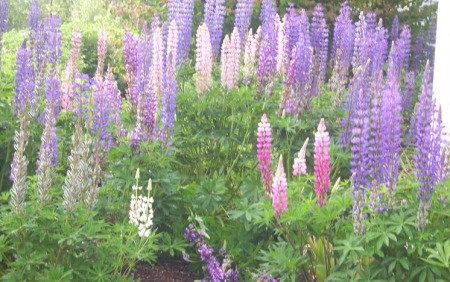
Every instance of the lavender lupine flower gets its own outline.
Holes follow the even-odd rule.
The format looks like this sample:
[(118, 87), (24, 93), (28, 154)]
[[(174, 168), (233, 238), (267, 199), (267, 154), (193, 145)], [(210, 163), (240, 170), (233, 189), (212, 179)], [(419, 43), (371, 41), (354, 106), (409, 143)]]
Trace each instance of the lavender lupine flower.
[(126, 96), (131, 102), (134, 108), (137, 108), (138, 93), (136, 90), (137, 77), (138, 65), (138, 41), (129, 30), (126, 30), (124, 34), (123, 41), (123, 55), (125, 66), (126, 73), (125, 75), (125, 79), (127, 83), (127, 89)]
[(311, 45), (313, 49), (312, 72), (313, 72), (311, 84), (311, 95), (316, 97), (319, 93), (319, 89), (320, 85), (324, 82), (326, 70), (328, 51), (328, 28), (324, 16), (323, 6), (319, 2), (316, 6), (313, 12), (313, 15), (311, 27)]
[(304, 143), (299, 152), (298, 151), (298, 156), (294, 159), (293, 170), (293, 175), (296, 176), (301, 175), (305, 175), (306, 173), (307, 166), (306, 165), (306, 149), (309, 139), (310, 138), (307, 138)]
[(259, 39), (257, 34), (253, 34), (252, 30), (250, 29), (246, 37), (247, 39), (244, 49), (242, 74), (243, 72), (243, 84), (248, 85), (254, 79), (256, 70), (257, 61), (257, 57), (259, 46)]
[(399, 19), (398, 15), (395, 15), (395, 16), (392, 23), (390, 36), (390, 40), (391, 42), (395, 42), (399, 37), (400, 29)]
[(40, 15), (40, 8), (38, 0), (34, 0), (30, 5), (29, 18), (29, 38), (32, 46), (33, 46), (37, 38), (36, 37), (39, 27)]
[[(394, 194), (398, 178), (400, 161), (402, 127), (401, 102), (399, 77), (395, 76), (388, 76), (385, 88), (383, 92), (382, 105), (381, 111), (382, 115), (381, 119), (382, 127), (382, 160), (382, 170), (385, 184), (387, 188), (387, 193), (389, 208), (393, 208), (394, 198)], [(390, 67), (394, 67), (393, 58), (390, 61)]]
[(93, 123), (92, 132), (94, 136), (97, 136), (97, 140), (100, 142), (100, 146), (106, 150), (112, 146), (113, 142), (112, 135), (109, 131), (109, 124), (111, 120), (111, 111), (109, 107), (110, 102), (108, 98), (108, 93), (106, 92), (105, 85), (103, 77), (96, 75), (93, 80), (93, 103), (94, 107), (93, 112)]
[(225, 87), (227, 86), (227, 82), (228, 78), (227, 79), (228, 71), (228, 67), (229, 53), (231, 52), (230, 43), (230, 39), (229, 35), (225, 35), (225, 37), (222, 44), (221, 57), (220, 66), (221, 64), (221, 85)]
[(260, 17), (259, 18), (262, 23), (263, 27), (268, 21), (270, 23), (272, 20), (272, 18), (276, 12), (276, 8), (275, 4), (273, 0), (262, 0), (261, 3), (260, 13)]
[(271, 127), (266, 114), (263, 114), (261, 121), (258, 125), (257, 144), (257, 150), (258, 166), (261, 172), (261, 179), (267, 196), (269, 195), (271, 190), (272, 174), (270, 167), (272, 160), (271, 137)]
[(372, 74), (370, 89), (370, 135), (368, 148), (370, 153), (370, 168), (372, 175), (371, 183), (369, 184), (370, 188), (369, 210), (373, 213), (377, 213), (381, 206), (381, 198), (382, 196), (380, 192), (381, 185), (384, 183), (383, 170), (384, 155), (383, 150), (383, 126), (384, 116), (382, 111), (383, 103), (383, 90), (384, 85), (383, 80), (383, 70), (378, 70), (377, 73)]
[(283, 41), (284, 48), (283, 52), (284, 56), (283, 61), (283, 66), (285, 73), (288, 70), (290, 62), (292, 58), (292, 51), (298, 41), (299, 35), (300, 16), (297, 13), (295, 6), (291, 3), (289, 3), (286, 12), (283, 26), (284, 38), (284, 43)]
[(120, 115), (122, 111), (122, 98), (113, 74), (109, 66), (103, 82), (104, 86), (105, 95), (107, 95), (108, 106), (110, 111), (110, 119), (111, 123), (115, 124), (117, 132), (118, 130), (120, 136), (124, 131)]
[(49, 192), (53, 178), (54, 168), (56, 167), (58, 155), (58, 145), (56, 133), (56, 115), (55, 110), (57, 103), (57, 98), (59, 90), (59, 82), (54, 76), (47, 79), (47, 89), (45, 115), (44, 130), (41, 139), (41, 143), (37, 165), (38, 166), (37, 173), (37, 183), (38, 201), (41, 206), (48, 202), (50, 197)]
[(98, 62), (97, 66), (96, 75), (102, 75), (103, 73), (106, 56), (107, 46), (107, 33), (105, 29), (104, 28), (100, 28), (98, 32), (97, 49)]
[(168, 30), (167, 38), (166, 57), (166, 66), (168, 69), (170, 64), (173, 69), (176, 69), (179, 41), (178, 43), (179, 36), (178, 25), (177, 27), (176, 21), (172, 20), (170, 23)]
[(149, 82), (145, 87), (143, 92), (139, 96), (137, 111), (137, 117), (136, 126), (134, 130), (132, 131), (131, 136), (130, 144), (132, 148), (136, 148), (136, 147), (140, 142), (153, 140), (154, 136), (156, 132), (156, 116), (157, 106), (156, 95), (153, 90), (152, 86)]
[(73, 107), (75, 115), (75, 118), (80, 125), (83, 118), (86, 122), (88, 119), (88, 109), (87, 109), (89, 102), (89, 97), (88, 92), (91, 86), (91, 82), (88, 75), (80, 73), (76, 73), (74, 77), (74, 92)]
[(304, 10), (302, 10), (300, 17), (300, 26), (299, 35), (297, 43), (292, 51), (292, 56), (287, 74), (285, 78), (282, 101), (282, 106), (286, 113), (296, 115), (303, 109), (308, 107), (311, 97), (310, 92), (311, 78), (312, 51), (309, 34), (308, 25), (308, 19)]
[(355, 24), (355, 29), (354, 52), (352, 60), (353, 72), (355, 73), (358, 67), (365, 66), (367, 62), (370, 58), (371, 47), (372, 41), (370, 30), (366, 21), (366, 17), (362, 11), (359, 16), (359, 21)]
[(163, 36), (161, 27), (155, 26), (152, 35), (152, 64), (150, 73), (151, 77), (151, 82), (153, 87), (154, 93), (155, 91), (157, 97), (157, 101), (161, 100), (163, 88), (163, 78), (165, 70), (164, 58), (164, 51)]
[(137, 45), (137, 70), (136, 83), (132, 94), (131, 95), (131, 103), (136, 110), (138, 106), (138, 101), (140, 96), (144, 91), (147, 86), (150, 82), (150, 76), (151, 58), (152, 54), (151, 47), (150, 34), (145, 24), (140, 37), (139, 37)]
[(418, 35), (417, 35), (414, 47), (413, 59), (411, 67), (412, 72), (413, 71), (417, 71), (422, 64), (423, 64), (425, 47), (424, 42), (424, 31), (422, 27), (421, 27)]
[(3, 33), (6, 32), (8, 25), (8, 20), (9, 5), (8, 0), (1, 0), (0, 3), (0, 67), (1, 69), (2, 61), (2, 55), (1, 57), (2, 51), (2, 41)]
[(330, 141), (329, 134), (326, 130), (325, 122), (323, 118), (322, 118), (318, 126), (317, 131), (315, 135), (314, 150), (314, 170), (315, 182), (314, 189), (317, 196), (317, 204), (321, 207), (325, 204), (330, 181)]
[(46, 42), (47, 48), (46, 61), (50, 64), (51, 72), (56, 72), (56, 65), (60, 62), (62, 51), (62, 45), (61, 40), (62, 34), (60, 29), (61, 25), (61, 21), (60, 20), (59, 15), (56, 14), (51, 16), (44, 19), (44, 26), (46, 34)]
[(254, 0), (238, 0), (236, 4), (235, 17), (234, 27), (237, 28), (240, 38), (242, 44), (244, 44), (246, 39), (247, 32), (250, 26), (250, 24), (253, 12)]
[(259, 50), (259, 63), (257, 73), (257, 87), (259, 94), (264, 92), (269, 95), (271, 95), (272, 79), (276, 72), (277, 41), (277, 24), (280, 20), (277, 20), (278, 15), (276, 14), (269, 15), (270, 18), (265, 19), (262, 30), (262, 37)]
[(213, 60), (212, 48), (210, 40), (210, 34), (207, 25), (204, 23), (198, 28), (196, 38), (197, 45), (196, 48), (196, 62), (195, 66), (196, 70), (196, 79), (197, 91), (199, 95), (200, 95), (207, 91), (211, 83), (212, 60)]
[(225, 0), (206, 0), (204, 7), (204, 22), (207, 26), (210, 34), (210, 38), (213, 54), (217, 57), (220, 53), (220, 49), (222, 37), (224, 20), (226, 11), (225, 4)]
[(70, 50), (70, 54), (65, 71), (65, 79), (62, 84), (61, 91), (62, 89), (62, 95), (61, 99), (62, 105), (63, 110), (68, 111), (73, 111), (73, 105), (74, 85), (75, 75), (78, 71), (77, 62), (79, 58), (81, 50), (81, 32), (73, 32), (71, 41), (72, 47)]
[(354, 28), (351, 17), (352, 10), (347, 1), (345, 1), (341, 6), (339, 15), (336, 19), (334, 27), (332, 56), (331, 60), (333, 67), (332, 75), (330, 81), (330, 88), (337, 92), (338, 100), (336, 105), (340, 105), (341, 101), (340, 96), (348, 82), (349, 71), (352, 59), (354, 43)]
[(13, 97), (13, 111), (16, 116), (24, 115), (28, 111), (33, 112), (37, 104), (36, 100), (35, 87), (35, 74), (33, 66), (32, 57), (32, 52), (28, 50), (26, 46), (25, 40), (22, 45), (19, 49), (17, 54), (16, 67), (16, 80), (14, 90), (15, 94)]
[(391, 48), (391, 52), (390, 56), (394, 59), (394, 65), (391, 71), (395, 71), (395, 75), (400, 76), (402, 68), (408, 69), (411, 45), (411, 34), (409, 26), (405, 25), (402, 29), (400, 36), (397, 41), (395, 41)]
[(274, 210), (274, 215), (279, 215), (283, 213), (287, 210), (288, 203), (287, 192), (287, 184), (286, 175), (284, 170), (282, 154), (280, 156), (278, 164), (277, 169), (273, 178), (272, 191), (271, 189), (272, 201), (272, 206)]
[(178, 36), (179, 36), (178, 42), (179, 46), (177, 58), (177, 62), (179, 63), (183, 60), (186, 59), (189, 53), (192, 33), (192, 24), (194, 4), (194, 0), (169, 0), (168, 7), (168, 22), (172, 22), (173, 20), (176, 22), (179, 32)]
[(416, 84), (415, 71), (411, 71), (406, 74), (406, 75), (404, 79), (404, 85), (402, 93), (402, 112), (408, 112), (411, 110), (412, 106), (412, 101)]
[(371, 76), (376, 75), (379, 71), (384, 69), (385, 64), (388, 51), (388, 35), (387, 30), (383, 27), (383, 23), (382, 19), (380, 19), (376, 28), (372, 33), (372, 43), (370, 57), (370, 72)]
[(430, 63), (432, 69), (432, 67), (434, 63), (435, 47), (436, 39), (437, 19), (435, 17), (431, 22), (429, 26), (427, 36), (427, 41), (426, 39), (427, 44), (425, 48), (426, 58)]
[(226, 255), (221, 265), (219, 261), (214, 255), (214, 249), (209, 247), (206, 240), (205, 236), (196, 230), (191, 223), (185, 230), (184, 234), (184, 238), (188, 241), (193, 243), (197, 250), (203, 263), (205, 264), (208, 275), (203, 281), (227, 281), (238, 282), (238, 275), (237, 271), (231, 269), (231, 262), (230, 257)]
[[(177, 87), (177, 83), (175, 75), (175, 64), (168, 64), (167, 67), (165, 79), (165, 84), (163, 92), (162, 102), (161, 119), (162, 126), (161, 133), (161, 138), (166, 146), (168, 146), (171, 144), (172, 134), (175, 126), (176, 104)], [(169, 60), (173, 60), (171, 58), (172, 53), (169, 53)]]
[(13, 160), (11, 166), (11, 173), (10, 178), (13, 183), (11, 190), (11, 196), (10, 203), (14, 210), (14, 211), (19, 212), (23, 209), (25, 200), (25, 196), (27, 191), (27, 169), (28, 161), (25, 154), (25, 150), (28, 142), (29, 134), (28, 125), (29, 127), (29, 121), (25, 112), (23, 111), (18, 114), (20, 126), (18, 131), (15, 132), (14, 143), (15, 153), (14, 151)]
[(415, 114), (415, 135), (416, 139), (415, 141), (417, 153), (415, 157), (416, 163), (415, 162), (417, 177), (421, 184), (418, 193), (418, 197), (420, 201), (416, 224), (418, 230), (423, 230), (427, 223), (427, 217), (430, 206), (430, 199), (431, 195), (434, 191), (434, 185), (438, 182), (439, 163), (442, 139), (442, 124), (439, 123), (439, 113), (433, 98), (430, 68), (428, 61), (424, 71), (422, 82), (421, 91)]

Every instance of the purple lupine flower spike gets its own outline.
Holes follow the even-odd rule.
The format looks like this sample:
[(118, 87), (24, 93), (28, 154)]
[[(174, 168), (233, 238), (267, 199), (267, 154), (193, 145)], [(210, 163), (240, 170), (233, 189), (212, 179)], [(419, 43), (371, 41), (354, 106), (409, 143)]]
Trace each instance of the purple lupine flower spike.
[[(164, 144), (168, 146), (171, 144), (172, 136), (175, 125), (176, 106), (177, 84), (175, 73), (175, 65), (168, 63), (165, 78), (165, 83), (162, 100), (161, 120), (162, 124), (161, 133), (161, 138)], [(169, 60), (171, 60), (172, 52), (169, 55)]]
[(424, 42), (424, 31), (422, 27), (421, 27), (418, 35), (417, 35), (414, 47), (413, 60), (411, 68), (412, 71), (417, 71), (422, 64), (423, 64), (425, 47)]
[(399, 37), (400, 28), (399, 19), (398, 15), (395, 15), (395, 16), (392, 23), (390, 36), (390, 40), (391, 42), (395, 42)]
[(16, 66), (16, 80), (14, 90), (15, 94), (13, 97), (13, 111), (16, 116), (23, 115), (28, 111), (34, 109), (37, 105), (36, 101), (35, 86), (35, 74), (33, 66), (32, 57), (32, 52), (26, 48), (25, 40), (22, 45), (19, 49), (17, 55)]
[(319, 93), (319, 89), (320, 85), (324, 82), (326, 70), (328, 51), (328, 28), (324, 16), (323, 6), (319, 2), (316, 6), (313, 12), (313, 17), (311, 27), (311, 45), (313, 49), (313, 61), (312, 70), (313, 72), (311, 84), (311, 95), (316, 97)]
[(210, 33), (210, 37), (213, 54), (217, 57), (220, 53), (220, 50), (223, 31), (223, 27), (226, 9), (225, 8), (225, 0), (206, 0), (204, 7), (204, 21), (206, 24)]
[(40, 9), (38, 0), (34, 0), (30, 5), (29, 20), (29, 30), (30, 30), (29, 34), (29, 38), (32, 45), (33, 47), (37, 39), (37, 35), (40, 24)]
[(246, 39), (246, 35), (250, 26), (250, 24), (253, 12), (254, 0), (238, 0), (236, 5), (235, 18), (234, 26), (236, 27), (238, 31), (240, 36), (241, 44), (244, 44)]
[(3, 47), (2, 41), (3, 33), (6, 32), (8, 25), (8, 21), (9, 5), (8, 0), (1, 0), (0, 3), (0, 67), (1, 69), (2, 61), (2, 55), (1, 57), (2, 51), (2, 45)]

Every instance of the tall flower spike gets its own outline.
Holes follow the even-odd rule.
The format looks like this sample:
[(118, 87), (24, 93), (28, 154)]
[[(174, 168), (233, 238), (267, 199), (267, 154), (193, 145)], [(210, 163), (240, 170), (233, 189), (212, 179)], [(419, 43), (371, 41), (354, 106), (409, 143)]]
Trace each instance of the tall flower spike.
[(325, 204), (330, 181), (330, 141), (329, 134), (326, 130), (325, 122), (323, 118), (322, 118), (318, 126), (317, 131), (315, 135), (314, 152), (314, 169), (315, 183), (314, 188), (318, 198), (317, 203), (321, 207)]
[(254, 79), (256, 70), (255, 65), (257, 65), (257, 57), (256, 57), (259, 46), (259, 41), (257, 35), (253, 33), (251, 29), (250, 29), (247, 35), (247, 40), (244, 47), (243, 64), (242, 72), (243, 74), (243, 84), (248, 85)]
[(272, 160), (271, 135), (271, 127), (266, 114), (263, 114), (261, 121), (258, 125), (257, 142), (257, 150), (258, 166), (261, 172), (261, 178), (263, 186), (267, 196), (271, 191), (270, 187), (272, 180), (272, 173), (270, 167)]
[(189, 53), (192, 33), (192, 24), (194, 5), (194, 0), (169, 0), (168, 7), (168, 22), (175, 21), (177, 25), (179, 31), (178, 36), (178, 43), (179, 45), (177, 59), (177, 63), (181, 63), (185, 59), (186, 59)]
[(47, 51), (45, 60), (50, 64), (50, 70), (53, 75), (56, 71), (56, 67), (59, 63), (61, 58), (62, 52), (62, 45), (61, 41), (62, 33), (60, 29), (61, 27), (61, 21), (59, 15), (56, 14), (45, 18), (44, 23), (45, 33), (46, 31), (45, 37), (46, 47)]
[(229, 62), (228, 64), (230, 49), (230, 39), (229, 35), (225, 35), (225, 37), (222, 44), (221, 59), (221, 85), (225, 87), (229, 86), (228, 85), (228, 79), (227, 74), (228, 76), (228, 72)]
[(33, 47), (37, 39), (37, 35), (39, 27), (40, 15), (40, 9), (38, 0), (34, 0), (30, 5), (29, 18), (29, 30), (30, 30), (29, 34), (29, 38), (32, 45)]
[(418, 193), (418, 197), (420, 201), (416, 224), (418, 230), (423, 230), (427, 224), (428, 211), (430, 207), (430, 199), (431, 195), (434, 191), (434, 187), (439, 179), (439, 162), (441, 150), (442, 136), (442, 124), (439, 118), (439, 113), (433, 98), (431, 76), (429, 63), (427, 62), (424, 72), (422, 82), (421, 91), (415, 114), (415, 137), (416, 151), (415, 162), (417, 177), (421, 184)]
[(287, 184), (286, 175), (284, 170), (282, 154), (280, 156), (276, 172), (273, 179), (272, 192), (272, 206), (274, 210), (274, 215), (279, 215), (283, 213), (287, 210), (288, 203), (287, 192)]
[(305, 175), (306, 173), (307, 166), (306, 165), (306, 151), (307, 145), (309, 141), (309, 138), (307, 138), (304, 143), (302, 147), (298, 153), (298, 156), (294, 159), (293, 170), (293, 175), (296, 176), (301, 175)]
[(418, 35), (417, 35), (414, 47), (413, 60), (412, 65), (411, 67), (413, 71), (417, 71), (422, 65), (424, 60), (425, 51), (424, 32), (423, 28), (421, 27)]
[(127, 85), (127, 90), (126, 95), (131, 102), (134, 108), (137, 106), (138, 95), (136, 91), (137, 76), (138, 66), (138, 41), (129, 30), (126, 30), (124, 34), (123, 41), (123, 55), (125, 66), (126, 73), (125, 78)]
[[(176, 106), (177, 84), (175, 73), (175, 64), (168, 64), (166, 70), (165, 84), (163, 93), (162, 102), (161, 119), (162, 127), (160, 136), (164, 144), (167, 146), (171, 145), (172, 136), (175, 125)], [(171, 54), (170, 52), (168, 60), (172, 62)]]
[(107, 34), (105, 29), (101, 28), (98, 32), (97, 50), (98, 62), (97, 68), (96, 75), (102, 75), (103, 73), (106, 55), (107, 43)]
[(253, 12), (254, 0), (238, 0), (236, 6), (234, 27), (237, 28), (240, 37), (242, 45), (245, 41), (248, 29), (249, 29), (252, 16)]
[(75, 74), (78, 73), (78, 69), (77, 62), (79, 58), (81, 50), (81, 32), (73, 32), (71, 41), (72, 47), (70, 50), (70, 54), (65, 71), (65, 79), (62, 84), (62, 95), (61, 99), (62, 105), (63, 110), (68, 111), (73, 111), (73, 102), (75, 78)]
[(209, 33), (207, 25), (204, 23), (198, 28), (197, 32), (196, 61), (195, 65), (196, 71), (196, 79), (197, 91), (199, 95), (200, 95), (207, 91), (211, 83), (212, 61), (213, 59), (212, 54), (212, 50)]
[(25, 115), (28, 111), (32, 112), (36, 108), (37, 102), (36, 103), (35, 84), (35, 74), (33, 66), (32, 57), (32, 52), (27, 49), (25, 41), (19, 49), (17, 54), (16, 67), (16, 80), (14, 90), (15, 94), (14, 94), (12, 103), (13, 105), (13, 111), (16, 116)]
[(207, 25), (210, 36), (211, 45), (213, 54), (217, 56), (220, 54), (220, 44), (222, 39), (223, 27), (226, 9), (225, 6), (225, 0), (206, 0), (204, 7), (204, 23)]
[(391, 32), (390, 36), (391, 42), (395, 42), (398, 39), (399, 35), (399, 19), (398, 15), (395, 15), (395, 16), (392, 23)]
[(0, 67), (1, 69), (2, 61), (2, 55), (1, 57), (2, 51), (2, 41), (3, 33), (6, 32), (8, 25), (8, 19), (9, 5), (8, 0), (1, 0), (0, 3)]
[(268, 18), (264, 20), (264, 24), (262, 30), (262, 37), (260, 46), (259, 51), (259, 61), (257, 73), (257, 88), (259, 93), (265, 93), (271, 96), (272, 80), (276, 72), (277, 41), (277, 28), (279, 21), (278, 15), (276, 13), (272, 13)]
[(312, 71), (313, 71), (311, 86), (311, 92), (312, 96), (317, 96), (319, 93), (319, 89), (320, 85), (324, 82), (326, 70), (328, 51), (328, 28), (324, 16), (323, 6), (319, 2), (316, 6), (313, 12), (313, 17), (311, 27), (311, 43), (313, 50)]
[(161, 99), (163, 88), (163, 78), (165, 69), (164, 60), (164, 51), (163, 38), (162, 27), (156, 26), (153, 34), (152, 35), (152, 46), (153, 48), (152, 53), (152, 57), (151, 78), (151, 82), (153, 86), (153, 89), (157, 97), (157, 101), (160, 101)]
[(179, 37), (179, 33), (177, 24), (175, 20), (171, 20), (168, 31), (167, 40), (167, 49), (166, 53), (167, 67), (168, 69), (170, 64), (173, 69), (175, 69), (176, 68), (178, 52), (179, 46), (178, 48), (179, 43), (178, 39)]

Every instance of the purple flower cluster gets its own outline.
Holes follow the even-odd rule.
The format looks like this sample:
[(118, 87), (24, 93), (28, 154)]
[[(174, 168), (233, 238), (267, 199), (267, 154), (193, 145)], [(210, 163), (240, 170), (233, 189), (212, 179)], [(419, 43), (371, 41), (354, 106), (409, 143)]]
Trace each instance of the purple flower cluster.
[(414, 51), (413, 56), (411, 68), (412, 71), (417, 71), (422, 64), (423, 64), (425, 47), (424, 36), (424, 31), (422, 27), (421, 27), (416, 39), (414, 47)]
[(277, 22), (276, 18), (279, 15), (273, 14), (263, 22), (262, 35), (259, 52), (259, 63), (257, 73), (257, 84), (258, 92), (261, 93), (266, 92), (267, 94), (271, 94), (271, 80), (276, 72), (277, 43)]
[(194, 4), (194, 0), (169, 0), (168, 7), (168, 20), (169, 24), (173, 19), (176, 23), (179, 31), (178, 36), (178, 42), (179, 46), (178, 51), (177, 60), (179, 63), (185, 59), (186, 59), (189, 53), (192, 33), (192, 25)]
[(216, 282), (221, 282), (230, 281), (235, 282), (239, 281), (238, 278), (238, 271), (230, 269), (230, 262), (223, 249), (220, 253), (222, 256), (225, 255), (222, 265), (219, 261), (215, 255), (214, 257), (214, 249), (209, 247), (206, 240), (205, 236), (196, 230), (191, 223), (185, 230), (184, 234), (184, 238), (188, 241), (194, 244), (195, 248), (196, 247), (202, 261), (205, 264), (208, 275), (203, 281)]
[(238, 31), (240, 36), (241, 44), (244, 44), (245, 40), (245, 36), (249, 29), (252, 16), (253, 12), (254, 2), (254, 0), (238, 0), (236, 5), (234, 26), (236, 27)]
[(404, 82), (403, 83), (404, 85), (402, 93), (402, 111), (404, 112), (408, 112), (411, 110), (415, 87), (416, 87), (416, 76), (414, 71), (409, 71), (404, 78)]
[[(8, 0), (1, 0), (0, 3), (0, 34), (5, 33), (8, 27), (8, 18), (9, 8), (9, 4)], [(0, 37), (1, 39), (1, 35)]]
[(46, 53), (46, 60), (51, 66), (52, 71), (56, 71), (56, 66), (60, 61), (61, 56), (62, 52), (62, 47), (61, 38), (62, 34), (60, 30), (61, 23), (59, 15), (55, 14), (44, 19), (45, 39), (47, 52)]
[(225, 8), (225, 0), (206, 0), (204, 6), (204, 21), (208, 28), (210, 35), (211, 44), (213, 53), (216, 56), (220, 55), (222, 37), (223, 31), (223, 27), (226, 9)]
[(328, 28), (324, 16), (323, 6), (319, 2), (316, 6), (313, 12), (313, 15), (311, 27), (311, 45), (313, 49), (313, 64), (312, 66), (313, 74), (311, 77), (311, 95), (316, 97), (319, 93), (319, 89), (320, 85), (324, 81), (325, 77), (327, 62), (328, 50)]
[(13, 111), (16, 116), (25, 115), (27, 111), (36, 107), (35, 82), (35, 74), (33, 66), (32, 57), (32, 52), (27, 49), (25, 40), (22, 45), (18, 51), (16, 63), (16, 79), (15, 86), (14, 90), (15, 94), (13, 98)]
[(400, 30), (399, 18), (398, 15), (395, 15), (395, 16), (392, 23), (390, 37), (391, 42), (395, 42), (398, 39)]
[(40, 8), (38, 0), (34, 0), (30, 5), (29, 20), (29, 28), (30, 32), (29, 34), (29, 38), (32, 43), (32, 46), (36, 41), (40, 26)]
[(89, 94), (88, 92), (91, 86), (91, 82), (89, 76), (85, 74), (81, 73), (76, 73), (74, 77), (74, 94), (73, 107), (75, 115), (76, 120), (80, 123), (83, 119), (87, 120), (88, 109), (87, 111), (89, 100)]
[[(164, 81), (165, 84), (163, 90), (162, 104), (161, 115), (161, 119), (162, 127), (160, 133), (160, 137), (166, 146), (170, 145), (171, 141), (172, 134), (175, 126), (176, 102), (177, 88), (177, 83), (175, 75), (175, 66), (172, 64), (168, 64)], [(171, 58), (168, 59), (170, 62)]]

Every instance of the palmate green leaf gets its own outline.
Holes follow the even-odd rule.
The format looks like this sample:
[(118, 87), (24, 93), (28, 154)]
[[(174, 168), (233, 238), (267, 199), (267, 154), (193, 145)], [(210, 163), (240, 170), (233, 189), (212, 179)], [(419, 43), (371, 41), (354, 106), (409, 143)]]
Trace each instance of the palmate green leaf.
[(443, 243), (445, 244), (437, 243), (436, 242), (436, 246), (434, 249), (430, 248), (426, 248), (426, 250), (429, 254), (429, 255), (426, 259), (420, 258), (423, 260), (433, 265), (434, 265), (445, 268), (450, 271), (450, 240), (448, 240)]
[(336, 240), (335, 245), (332, 249), (340, 254), (335, 256), (339, 257), (338, 266), (342, 265), (345, 261), (349, 261), (355, 264), (357, 260), (362, 257), (363, 253), (364, 253), (364, 249), (361, 245), (361, 239), (353, 235), (352, 234), (349, 238), (342, 240)]
[(51, 266), (44, 272), (42, 276), (38, 277), (37, 281), (44, 282), (50, 281), (61, 282), (66, 282), (73, 281), (73, 270), (68, 270), (66, 271), (63, 266), (59, 265), (55, 265), (57, 266)]

